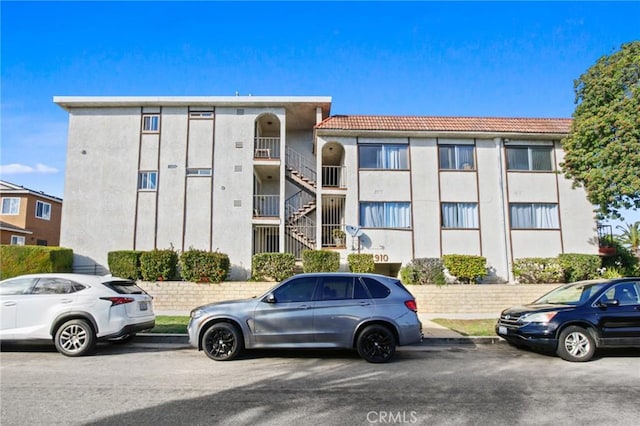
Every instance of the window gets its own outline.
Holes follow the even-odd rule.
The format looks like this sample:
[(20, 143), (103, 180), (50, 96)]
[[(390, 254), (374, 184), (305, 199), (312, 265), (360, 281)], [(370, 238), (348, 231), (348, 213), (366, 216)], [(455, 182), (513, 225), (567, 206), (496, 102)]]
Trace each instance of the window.
[(411, 228), (411, 208), (409, 202), (360, 202), (360, 226), (370, 228)]
[(12, 235), (11, 238), (10, 244), (13, 245), (25, 245), (25, 237), (23, 236)]
[(322, 289), (319, 295), (319, 300), (337, 300), (352, 299), (354, 290), (354, 281), (353, 277), (325, 277), (323, 280)]
[(42, 246), (46, 246), (48, 245), (48, 241), (47, 240), (37, 239), (36, 241), (36, 245)]
[(160, 116), (156, 114), (152, 114), (154, 115), (143, 115), (143, 132), (147, 132), (151, 133), (158, 132), (159, 130), (159, 124)]
[(359, 146), (359, 168), (376, 169), (408, 169), (408, 154), (407, 145), (377, 144), (363, 144)]
[(157, 172), (153, 171), (146, 172), (140, 172), (139, 175), (138, 185), (138, 189), (143, 190), (156, 190), (157, 184)]
[(2, 198), (2, 209), (1, 213), (5, 215), (18, 215), (20, 207), (20, 198)]
[(212, 174), (212, 169), (208, 168), (187, 168), (186, 172), (187, 176), (211, 176)]
[(507, 154), (507, 170), (549, 171), (553, 171), (552, 160), (552, 147), (548, 146), (532, 147), (519, 147), (512, 146), (506, 148)]
[(4, 282), (0, 287), (0, 295), (10, 295), (29, 294), (33, 285), (36, 280), (35, 278), (17, 278)]
[(477, 203), (442, 203), (442, 228), (467, 228), (478, 229), (478, 207)]
[(36, 217), (42, 219), (46, 220), (50, 220), (51, 214), (51, 204), (39, 201), (36, 201), (36, 214), (35, 212)]
[(385, 285), (374, 279), (366, 277), (362, 277), (362, 280), (365, 284), (373, 298), (377, 299), (386, 298), (390, 294), (390, 290)]
[(440, 145), (439, 147), (440, 169), (469, 170), (475, 170), (474, 159), (474, 146), (470, 145)]
[(558, 208), (557, 204), (516, 203), (510, 205), (510, 211), (511, 225), (512, 229), (558, 229), (559, 225)]
[(312, 301), (317, 279), (314, 277), (306, 277), (292, 280), (275, 290), (273, 293), (277, 303), (297, 302)]
[(37, 283), (33, 290), (33, 294), (67, 294), (74, 293), (87, 287), (80, 284), (75, 283), (68, 280), (55, 278), (40, 278)]

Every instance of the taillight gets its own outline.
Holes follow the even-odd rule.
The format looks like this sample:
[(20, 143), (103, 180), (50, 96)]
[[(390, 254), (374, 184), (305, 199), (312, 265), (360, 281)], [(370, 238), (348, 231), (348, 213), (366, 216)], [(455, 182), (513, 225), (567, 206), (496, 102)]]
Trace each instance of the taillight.
[(417, 312), (417, 304), (415, 300), (408, 300), (404, 302), (407, 308), (415, 312)]
[(110, 306), (113, 306), (120, 305), (129, 303), (134, 302), (135, 299), (128, 297), (101, 297), (100, 299), (104, 300), (109, 301), (113, 304)]

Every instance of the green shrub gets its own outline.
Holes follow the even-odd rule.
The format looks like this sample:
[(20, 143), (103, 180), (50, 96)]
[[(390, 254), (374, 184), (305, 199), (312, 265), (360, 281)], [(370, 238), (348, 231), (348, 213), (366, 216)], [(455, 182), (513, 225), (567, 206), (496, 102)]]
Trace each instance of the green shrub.
[(212, 252), (190, 248), (189, 250), (182, 253), (179, 258), (179, 265), (181, 269), (181, 275), (184, 280), (192, 282), (213, 282), (218, 283), (222, 281), (227, 277), (230, 267), (230, 262), (227, 254), (216, 252)]
[(562, 283), (565, 279), (563, 269), (557, 258), (522, 258), (514, 260), (513, 271), (514, 275), (519, 283), (526, 284), (551, 283)]
[(639, 263), (638, 258), (634, 256), (632, 252), (618, 241), (614, 240), (610, 245), (616, 249), (615, 255), (611, 256), (604, 256), (602, 259), (602, 266), (608, 270), (614, 268), (623, 276), (637, 276), (639, 272), (637, 270)]
[(558, 256), (558, 260), (564, 271), (565, 279), (566, 282), (572, 282), (597, 278), (599, 277), (599, 270), (601, 266), (601, 261), (600, 257), (596, 255), (584, 254), (565, 253)]
[(282, 281), (294, 275), (295, 273), (295, 256), (291, 253), (261, 253), (253, 255), (252, 259), (252, 279), (256, 281), (269, 280)]
[(375, 270), (375, 264), (373, 254), (362, 254), (352, 253), (347, 256), (347, 258), (350, 270), (355, 273), (373, 273)]
[(456, 277), (459, 282), (466, 283), (476, 283), (485, 276), (487, 275), (486, 258), (480, 256), (451, 254), (442, 256), (444, 266), (451, 275)]
[(128, 250), (123, 250), (121, 251), (113, 251), (108, 253), (108, 264), (111, 274), (117, 277), (138, 280), (142, 278), (140, 267), (140, 257), (143, 252), (142, 251)]
[(177, 270), (178, 256), (176, 252), (172, 249), (165, 249), (161, 250), (155, 249), (151, 251), (143, 252), (140, 256), (140, 266), (142, 279), (146, 281), (168, 280), (175, 279)]
[(339, 253), (335, 251), (321, 250), (305, 250), (302, 252), (303, 264), (303, 269), (305, 273), (314, 272), (335, 272), (339, 271), (340, 261)]
[(24, 274), (39, 273), (62, 272), (72, 272), (73, 266), (73, 250), (65, 248), (41, 246), (21, 245), (2, 245), (0, 248), (0, 279), (5, 279)]
[(433, 284), (440, 286), (446, 284), (446, 282), (443, 270), (444, 268), (442, 260), (437, 258), (417, 258), (408, 263), (408, 264), (400, 270), (401, 277), (401, 281), (406, 284), (414, 284), (418, 285)]

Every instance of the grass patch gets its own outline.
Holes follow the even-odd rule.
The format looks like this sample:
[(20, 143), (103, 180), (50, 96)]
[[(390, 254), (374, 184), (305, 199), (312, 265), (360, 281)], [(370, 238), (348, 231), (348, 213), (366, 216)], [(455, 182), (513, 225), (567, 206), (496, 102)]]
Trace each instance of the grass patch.
[(189, 320), (189, 316), (156, 316), (155, 323), (155, 327), (148, 332), (153, 333), (172, 333), (187, 334), (187, 327)]
[(497, 319), (479, 319), (469, 320), (447, 319), (438, 319), (440, 318), (431, 320), (460, 334), (467, 336), (495, 336), (496, 334), (494, 329)]

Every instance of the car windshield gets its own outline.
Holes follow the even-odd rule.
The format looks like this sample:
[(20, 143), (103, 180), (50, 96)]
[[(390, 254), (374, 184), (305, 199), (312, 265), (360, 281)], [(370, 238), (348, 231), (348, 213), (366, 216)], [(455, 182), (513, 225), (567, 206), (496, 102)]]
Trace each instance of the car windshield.
[(552, 291), (534, 302), (534, 304), (554, 304), (575, 305), (579, 305), (584, 303), (607, 284), (607, 282), (598, 282), (588, 281), (586, 282), (579, 282), (558, 288)]

